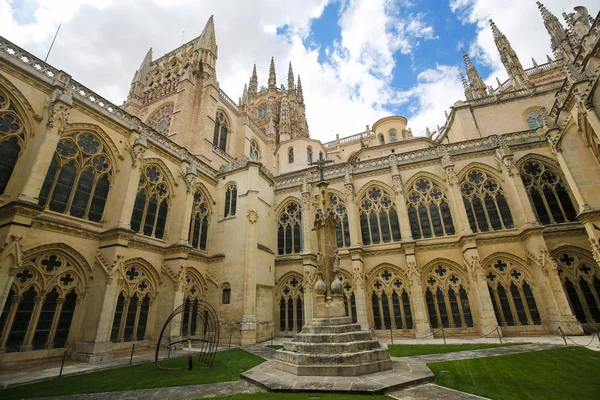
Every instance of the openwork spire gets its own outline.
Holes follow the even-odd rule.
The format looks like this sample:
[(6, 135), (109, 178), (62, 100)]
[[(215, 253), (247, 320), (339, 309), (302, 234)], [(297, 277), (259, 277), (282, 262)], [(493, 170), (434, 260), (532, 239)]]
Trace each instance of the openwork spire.
[(254, 95), (257, 93), (258, 87), (258, 81), (256, 68), (256, 64), (254, 64), (253, 70), (248, 87), (248, 91), (249, 95)]
[(292, 68), (292, 64), (290, 60), (289, 64), (288, 75), (288, 90), (290, 90), (290, 91), (294, 89), (294, 76)]
[(298, 75), (297, 92), (297, 100), (299, 104), (303, 104), (304, 103), (303, 92), (300, 75)]
[(473, 98), (481, 98), (487, 96), (486, 90), (486, 86), (473, 65), (470, 60), (467, 53), (463, 51), (463, 59), (464, 59), (470, 86), (470, 91)]
[(503, 64), (511, 80), (513, 90), (529, 88), (531, 84), (515, 52), (506, 37), (498, 28), (491, 18), (489, 21), (493, 36)]
[(572, 44), (564, 28), (557, 18), (557, 17), (550, 13), (542, 3), (537, 2), (538, 7), (542, 16), (544, 24), (551, 38), (551, 48), (554, 54), (557, 58), (561, 58), (564, 56), (568, 56), (569, 58), (573, 58)]
[(270, 65), (268, 82), (268, 86), (271, 90), (276, 88), (276, 75), (275, 68), (274, 59), (272, 56)]

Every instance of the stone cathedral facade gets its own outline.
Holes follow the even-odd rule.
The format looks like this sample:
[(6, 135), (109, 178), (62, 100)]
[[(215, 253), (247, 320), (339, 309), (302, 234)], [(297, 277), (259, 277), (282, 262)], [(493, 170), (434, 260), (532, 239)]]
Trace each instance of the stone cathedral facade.
[[(279, 85), (273, 62), (264, 87), (255, 68), (238, 102), (220, 90), (216, 75), (218, 51), (212, 16), (200, 36), (155, 60), (151, 49), (135, 73), (126, 102), (118, 107), (65, 73), (0, 37), (0, 366), (60, 357), (66, 348), (74, 360), (101, 360), (132, 345), (152, 346), (169, 312), (184, 302), (186, 312), (168, 327), (168, 337), (206, 334), (193, 314), (199, 300), (210, 302), (220, 316), (222, 340), (249, 345), (276, 335), (293, 335), (313, 314), (315, 273), (318, 262), (313, 224), (316, 205), (323, 201), (316, 185), (323, 171), (336, 212), (336, 233), (347, 314), (366, 327), (420, 337), (444, 329), (453, 335), (480, 336), (500, 327), (502, 335), (554, 334), (557, 327), (576, 335), (600, 326), (600, 42), (599, 21), (582, 8), (565, 15), (566, 25), (538, 4), (555, 56), (526, 70), (499, 27), (490, 21), (494, 38), (510, 79), (487, 87), (465, 53), (464, 99), (453, 104), (444, 125), (422, 137), (413, 135), (404, 116), (390, 116), (375, 122), (363, 132), (324, 143), (310, 137), (301, 79), (288, 66), (287, 85)], [(333, 161), (320, 170), (314, 163), (321, 158)]]

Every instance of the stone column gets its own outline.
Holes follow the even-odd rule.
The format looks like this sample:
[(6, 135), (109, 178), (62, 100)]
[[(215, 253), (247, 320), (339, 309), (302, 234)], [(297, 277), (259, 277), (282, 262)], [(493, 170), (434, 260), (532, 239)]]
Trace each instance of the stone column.
[(4, 332), (0, 332), (0, 353), (5, 352), (6, 343), (13, 323), (15, 315), (19, 305), (22, 300), (22, 296), (16, 295), (12, 297), (12, 303), (6, 321)]
[(410, 295), (414, 313), (414, 322), (415, 334), (417, 338), (427, 336), (432, 333), (430, 323), (428, 317), (421, 279), (421, 274), (417, 265), (414, 248), (408, 248), (406, 255), (406, 260), (408, 272), (407, 274), (410, 280)]
[(353, 182), (351, 174), (352, 168), (348, 166), (345, 173), (345, 181), (344, 185), (345, 189), (345, 203), (347, 211), (349, 228), (350, 231), (351, 247), (357, 247), (361, 245), (361, 234), (358, 213), (357, 209)]
[(397, 160), (394, 154), (389, 156), (392, 176), (392, 181), (395, 197), (395, 203), (399, 220), (400, 230), (402, 241), (409, 242), (413, 241), (412, 233), (409, 220), (406, 204), (406, 200), (404, 196), (404, 185), (397, 166)]
[(353, 283), (356, 305), (357, 321), (361, 326), (361, 330), (369, 330), (368, 311), (368, 305), (366, 291), (366, 287), (363, 257), (363, 252), (361, 248), (350, 250), (353, 279)]
[(176, 195), (177, 203), (173, 202), (173, 203), (178, 205), (169, 209), (169, 221), (170, 219), (167, 241), (168, 243), (188, 245), (190, 223), (194, 199), (194, 195), (196, 191), (196, 175), (188, 172), (185, 176), (184, 180), (185, 184), (185, 191), (183, 187), (178, 188)]
[(57, 299), (57, 304), (54, 315), (50, 330), (50, 333), (47, 340), (45, 347), (46, 349), (50, 349), (54, 347), (54, 340), (59, 320), (60, 316), (64, 303), (66, 299), (63, 297)]
[[(170, 324), (169, 339), (173, 341), (181, 337), (182, 337), (182, 321), (183, 313), (180, 313), (172, 319)], [(184, 295), (183, 288), (181, 282), (175, 283), (176, 287), (176, 290), (173, 297), (173, 310), (177, 307), (184, 303)]]
[(303, 271), (304, 305), (304, 320), (305, 324), (310, 322), (315, 317), (314, 312), (314, 302), (315, 298), (314, 287), (316, 280), (317, 260), (315, 254), (311, 253), (302, 253)]
[(32, 342), (41, 311), (45, 300), (45, 293), (40, 293), (35, 298), (35, 304), (29, 322), (27, 332), (25, 336), (23, 344), (21, 347), (21, 351), (27, 351), (32, 349)]

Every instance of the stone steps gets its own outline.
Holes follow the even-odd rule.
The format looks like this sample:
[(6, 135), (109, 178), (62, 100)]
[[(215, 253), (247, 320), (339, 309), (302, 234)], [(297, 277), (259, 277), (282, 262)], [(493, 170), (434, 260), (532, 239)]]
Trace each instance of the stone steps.
[(379, 349), (381, 348), (379, 340), (370, 340), (354, 341), (338, 343), (317, 343), (295, 342), (289, 342), (284, 344), (284, 350), (286, 351), (310, 354), (338, 354), (353, 353), (370, 350)]
[(305, 333), (303, 332), (298, 334), (294, 337), (293, 342), (316, 343), (341, 343), (371, 340), (372, 336), (370, 332), (366, 331), (354, 331), (352, 332), (341, 333), (333, 335), (328, 333)]
[(298, 365), (358, 365), (391, 360), (387, 349), (375, 349), (355, 352), (338, 354), (334, 353), (323, 354), (315, 353), (299, 353), (280, 349), (277, 353), (276, 359), (283, 362)]
[(354, 324), (330, 325), (331, 326), (323, 325), (305, 325), (302, 330), (302, 333), (323, 334), (338, 334), (354, 332), (360, 332), (361, 330), (360, 324), (356, 323)]

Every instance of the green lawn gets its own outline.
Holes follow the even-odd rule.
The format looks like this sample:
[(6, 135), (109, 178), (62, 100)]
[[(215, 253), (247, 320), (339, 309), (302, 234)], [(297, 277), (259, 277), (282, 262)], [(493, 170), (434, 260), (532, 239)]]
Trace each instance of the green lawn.
[(589, 399), (598, 398), (600, 391), (600, 353), (583, 348), (567, 347), (511, 355), (453, 361), (431, 363), (427, 364), (436, 376), (436, 383), (450, 388), (475, 394), (496, 400), (565, 399)]
[(216, 399), (231, 400), (310, 400), (356, 400), (360, 398), (366, 398), (370, 400), (391, 400), (391, 398), (383, 395), (355, 395), (347, 394), (321, 393), (305, 392), (303, 393), (258, 393), (234, 395), (214, 398)]
[(512, 346), (525, 344), (527, 343), (516, 343), (490, 344), (474, 343), (472, 344), (456, 344), (440, 345), (436, 344), (422, 345), (388, 345), (391, 356), (398, 357), (416, 356), (421, 355), (440, 354), (463, 351), (484, 349), (491, 348)]
[(277, 350), (281, 349), (285, 346), (281, 345), (268, 345), (265, 347), (271, 348)]
[[(0, 390), (0, 396), (3, 400), (76, 394), (120, 391), (211, 383), (240, 380), (240, 373), (262, 363), (263, 359), (240, 349), (231, 349), (217, 353), (212, 368), (208, 368), (199, 364), (196, 357), (194, 367), (191, 371), (185, 370), (159, 371), (153, 362), (74, 376), (61, 378), (33, 384)], [(183, 357), (161, 362), (161, 366), (174, 367), (187, 366), (188, 358)]]

